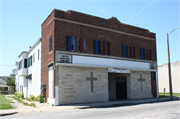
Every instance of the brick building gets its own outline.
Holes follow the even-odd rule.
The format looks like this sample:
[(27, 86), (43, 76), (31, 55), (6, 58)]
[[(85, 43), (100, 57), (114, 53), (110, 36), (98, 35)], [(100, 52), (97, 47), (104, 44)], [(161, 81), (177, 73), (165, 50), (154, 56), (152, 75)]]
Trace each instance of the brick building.
[(155, 33), (150, 32), (149, 30), (136, 27), (121, 23), (117, 18), (113, 17), (106, 19), (70, 10), (64, 11), (54, 9), (42, 24), (41, 53), (41, 84), (46, 84), (46, 91), (45, 95), (47, 103), (52, 103), (56, 105), (63, 104), (81, 103), (105, 101), (111, 100), (122, 99), (156, 98), (158, 94), (157, 89), (157, 69), (156, 40)]

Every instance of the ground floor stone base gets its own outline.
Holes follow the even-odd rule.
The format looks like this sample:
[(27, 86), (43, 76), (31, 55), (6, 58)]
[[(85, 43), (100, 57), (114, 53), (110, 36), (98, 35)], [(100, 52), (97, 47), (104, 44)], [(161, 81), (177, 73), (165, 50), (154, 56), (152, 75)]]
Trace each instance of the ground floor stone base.
[[(118, 76), (119, 78), (123, 77), (126, 81), (125, 85), (126, 89), (127, 92), (125, 93), (127, 98), (125, 99), (133, 99), (148, 98), (152, 98), (153, 96), (152, 97), (151, 72), (149, 71), (143, 71), (131, 70), (131, 73), (108, 73), (108, 69), (106, 68), (97, 68), (81, 67), (59, 66), (56, 67), (55, 78), (55, 84), (56, 90), (55, 94), (56, 104), (62, 105), (63, 104), (87, 103), (96, 102), (100, 102), (112, 100), (116, 100), (117, 99), (117, 95), (122, 95), (116, 92), (121, 90), (117, 86), (117, 80)], [(142, 82), (140, 80), (141, 78)]]

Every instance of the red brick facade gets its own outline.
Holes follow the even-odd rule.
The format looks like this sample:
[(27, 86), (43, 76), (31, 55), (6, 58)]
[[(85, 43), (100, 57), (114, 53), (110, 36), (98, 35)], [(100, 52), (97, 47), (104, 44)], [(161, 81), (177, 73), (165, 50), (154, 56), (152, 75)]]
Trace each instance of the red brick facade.
[[(48, 84), (48, 68), (47, 64), (51, 62), (55, 62), (55, 50), (67, 51), (66, 50), (66, 36), (72, 36), (76, 38), (80, 37), (86, 39), (86, 52), (89, 53), (94, 53), (93, 44), (93, 40), (97, 40), (103, 42), (103, 41), (111, 43), (110, 44), (110, 55), (113, 56), (122, 57), (122, 45), (134, 46), (135, 48), (135, 57), (136, 59), (140, 59), (140, 48), (151, 49), (151, 55), (152, 61), (157, 61), (156, 54), (156, 40), (155, 34), (148, 31), (148, 30), (128, 25), (120, 23), (116, 18), (105, 19), (85, 14), (73, 11), (67, 11), (67, 12), (54, 9), (52, 12), (43, 23), (42, 26), (42, 34), (41, 45), (42, 49), (41, 52), (42, 56), (41, 65), (41, 82), (42, 84), (46, 84), (46, 97), (47, 99), (49, 93), (48, 90), (49, 89)], [(49, 54), (49, 39), (52, 35), (53, 41), (53, 52)], [(75, 46), (76, 46), (75, 50), (77, 53), (77, 41), (76, 39)], [(103, 48), (101, 45), (101, 54), (103, 54)], [(117, 31), (123, 32), (125, 33), (120, 33)], [(57, 19), (52, 19), (55, 18)], [(87, 26), (90, 25), (92, 26)]]

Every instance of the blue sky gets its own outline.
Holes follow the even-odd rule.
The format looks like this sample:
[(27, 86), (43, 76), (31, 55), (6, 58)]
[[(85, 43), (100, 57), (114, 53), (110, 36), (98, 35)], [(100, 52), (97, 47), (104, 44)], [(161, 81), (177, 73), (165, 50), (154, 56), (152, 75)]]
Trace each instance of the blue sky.
[[(54, 8), (66, 11), (67, 10), (72, 10), (104, 18), (108, 19), (113, 16), (117, 18), (120, 22), (139, 27), (147, 29), (151, 32), (156, 33), (157, 45), (157, 55), (158, 65), (164, 64), (168, 62), (167, 57), (167, 37), (166, 33), (170, 32), (174, 29), (180, 27), (180, 0), (96, 0), (83, 0), (79, 1), (75, 0), (67, 1), (69, 0), (0, 0), (0, 75), (9, 75), (14, 67), (15, 63), (18, 59), (18, 55), (23, 51), (27, 51), (31, 45), (33, 45), (41, 36), (41, 25)], [(171, 62), (180, 61), (180, 29), (173, 32), (170, 36), (170, 50)]]

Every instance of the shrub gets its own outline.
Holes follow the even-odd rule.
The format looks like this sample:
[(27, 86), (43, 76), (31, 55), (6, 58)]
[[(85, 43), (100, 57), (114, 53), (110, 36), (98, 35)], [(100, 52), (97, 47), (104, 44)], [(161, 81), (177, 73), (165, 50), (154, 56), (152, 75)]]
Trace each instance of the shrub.
[(37, 101), (40, 101), (40, 96), (37, 96)]
[(35, 103), (31, 103), (30, 106), (36, 107)]
[(17, 94), (19, 93), (15, 92), (15, 96), (19, 95)]
[(20, 96), (22, 98), (24, 98), (24, 93), (21, 93)]
[(17, 94), (17, 98), (20, 98), (21, 96), (21, 94)]
[(44, 102), (43, 94), (42, 92), (39, 96), (39, 102), (42, 103)]
[(29, 101), (31, 101), (31, 99), (29, 98), (26, 99)]
[(33, 95), (31, 95), (30, 98), (31, 101), (35, 101), (35, 98), (37, 98)]

